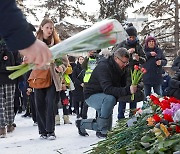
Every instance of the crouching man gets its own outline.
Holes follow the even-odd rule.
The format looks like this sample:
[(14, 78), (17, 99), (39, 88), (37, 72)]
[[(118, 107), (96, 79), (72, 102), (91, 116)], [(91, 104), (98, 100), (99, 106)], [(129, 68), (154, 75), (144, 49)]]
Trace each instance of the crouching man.
[(96, 136), (102, 138), (106, 137), (109, 130), (111, 130), (112, 126), (112, 119), (113, 109), (116, 104), (119, 97), (121, 96), (125, 96), (130, 95), (136, 92), (137, 90), (137, 86), (126, 86), (126, 81), (129, 76), (128, 71), (126, 66), (128, 65), (129, 61), (129, 54), (126, 48), (118, 48), (114, 53), (114, 54), (107, 59), (101, 60), (93, 71), (91, 76), (84, 91), (84, 95), (86, 103), (97, 111), (98, 115), (97, 119), (86, 119), (78, 120), (76, 121), (76, 125), (78, 129), (79, 134), (82, 136), (89, 136), (85, 129), (94, 130), (96, 131)]

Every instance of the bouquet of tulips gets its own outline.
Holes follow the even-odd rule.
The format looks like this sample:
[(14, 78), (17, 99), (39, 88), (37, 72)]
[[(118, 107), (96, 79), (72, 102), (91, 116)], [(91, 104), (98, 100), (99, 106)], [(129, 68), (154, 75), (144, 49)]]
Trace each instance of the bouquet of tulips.
[[(146, 73), (146, 69), (144, 68), (139, 67), (138, 65), (134, 65), (134, 70), (132, 71), (131, 69), (131, 77), (132, 85), (138, 85), (138, 84), (141, 79), (143, 74)], [(132, 100), (134, 100), (134, 94), (132, 94), (131, 99)]]
[[(88, 51), (92, 50), (96, 50), (106, 48), (110, 46), (113, 46), (121, 42), (127, 38), (127, 34), (122, 26), (117, 20), (113, 19), (106, 19), (106, 20), (99, 22), (95, 24), (91, 27), (61, 42), (50, 48), (50, 49), (52, 53), (52, 61), (56, 60), (64, 54), (68, 54), (71, 53)], [(30, 70), (34, 68), (34, 64), (22, 64), (22, 65), (10, 67), (7, 67), (7, 70), (16, 70), (14, 73), (10, 74), (9, 78), (14, 79), (20, 76)]]

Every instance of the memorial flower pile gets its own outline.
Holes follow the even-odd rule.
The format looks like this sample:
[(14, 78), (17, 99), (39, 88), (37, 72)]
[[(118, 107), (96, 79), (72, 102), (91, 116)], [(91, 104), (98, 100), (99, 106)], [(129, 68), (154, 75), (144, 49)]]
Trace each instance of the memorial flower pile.
[[(119, 121), (117, 125), (108, 135), (106, 139), (101, 141), (88, 152), (95, 154), (95, 153), (102, 154), (118, 154), (116, 153), (125, 154), (165, 154), (180, 153), (180, 101), (172, 97), (164, 97), (160, 98), (154, 95), (151, 95), (148, 101), (144, 103), (143, 107), (141, 109), (137, 109), (137, 111), (134, 117), (130, 119), (126, 119)], [(129, 126), (128, 122), (133, 119), (133, 125)]]

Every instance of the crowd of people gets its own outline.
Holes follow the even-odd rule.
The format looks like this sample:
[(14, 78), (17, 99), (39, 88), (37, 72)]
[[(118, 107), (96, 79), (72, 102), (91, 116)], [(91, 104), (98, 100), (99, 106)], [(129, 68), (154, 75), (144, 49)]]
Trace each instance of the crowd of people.
[[(180, 51), (177, 52), (177, 56), (173, 63), (172, 68), (175, 72), (174, 77), (166, 76), (168, 75), (163, 68), (167, 63), (167, 60), (162, 50), (161, 50), (155, 37), (151, 36), (147, 36), (144, 45), (139, 41), (136, 28), (130, 23), (126, 29), (128, 36), (126, 40), (115, 46), (111, 51), (107, 49), (87, 51), (87, 57), (81, 56), (77, 57), (65, 55), (58, 59), (50, 62), (50, 66), (46, 63), (50, 61), (51, 55), (48, 49), (61, 41), (60, 37), (56, 31), (52, 20), (45, 18), (41, 23), (35, 35), (33, 34), (34, 28), (31, 24), (27, 23), (23, 17), (21, 12), (16, 6), (14, 1), (4, 1), (0, 7), (0, 11), (7, 13), (5, 8), (9, 7), (10, 11), (14, 7), (20, 25), (13, 25), (20, 29), (17, 29), (17, 34), (18, 39), (14, 39), (14, 36), (9, 36), (10, 32), (13, 28), (10, 26), (5, 28), (6, 22), (0, 24), (0, 79), (0, 137), (6, 137), (6, 133), (12, 133), (17, 125), (14, 123), (15, 115), (23, 109), (27, 111), (23, 117), (31, 116), (34, 123), (38, 128), (40, 138), (52, 140), (56, 139), (55, 130), (55, 125), (60, 125), (59, 108), (63, 108), (63, 116), (64, 124), (73, 124), (68, 117), (74, 113), (77, 117), (76, 124), (78, 133), (82, 136), (88, 136), (87, 129), (96, 131), (96, 136), (100, 138), (105, 138), (112, 127), (112, 117), (114, 107), (118, 102), (118, 119), (126, 118), (124, 115), (126, 107), (126, 103), (130, 103), (130, 108), (129, 117), (133, 116), (135, 110), (139, 101), (143, 101), (153, 92), (161, 96), (165, 95), (175, 97), (179, 100), (180, 86)], [(8, 79), (8, 75), (13, 71), (7, 71), (5, 66), (14, 66), (22, 63), (34, 63), (38, 69), (33, 70), (15, 80)], [(131, 79), (131, 72), (135, 65), (144, 67), (147, 71), (138, 85), (133, 85)], [(88, 119), (88, 107), (94, 108), (95, 114), (94, 118)], [(25, 40), (25, 44), (18, 42), (23, 38), (22, 35), (29, 37), (29, 42)], [(133, 93), (136, 99), (132, 101), (131, 96)], [(0, 19), (4, 18), (2, 12)], [(42, 84), (43, 81), (47, 84)]]

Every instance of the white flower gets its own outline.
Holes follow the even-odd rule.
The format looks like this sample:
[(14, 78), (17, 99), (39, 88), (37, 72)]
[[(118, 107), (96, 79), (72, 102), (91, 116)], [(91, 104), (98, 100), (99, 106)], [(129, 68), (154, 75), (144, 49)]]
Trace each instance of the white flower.
[(176, 111), (173, 118), (174, 122), (179, 122), (180, 120), (180, 109)]

